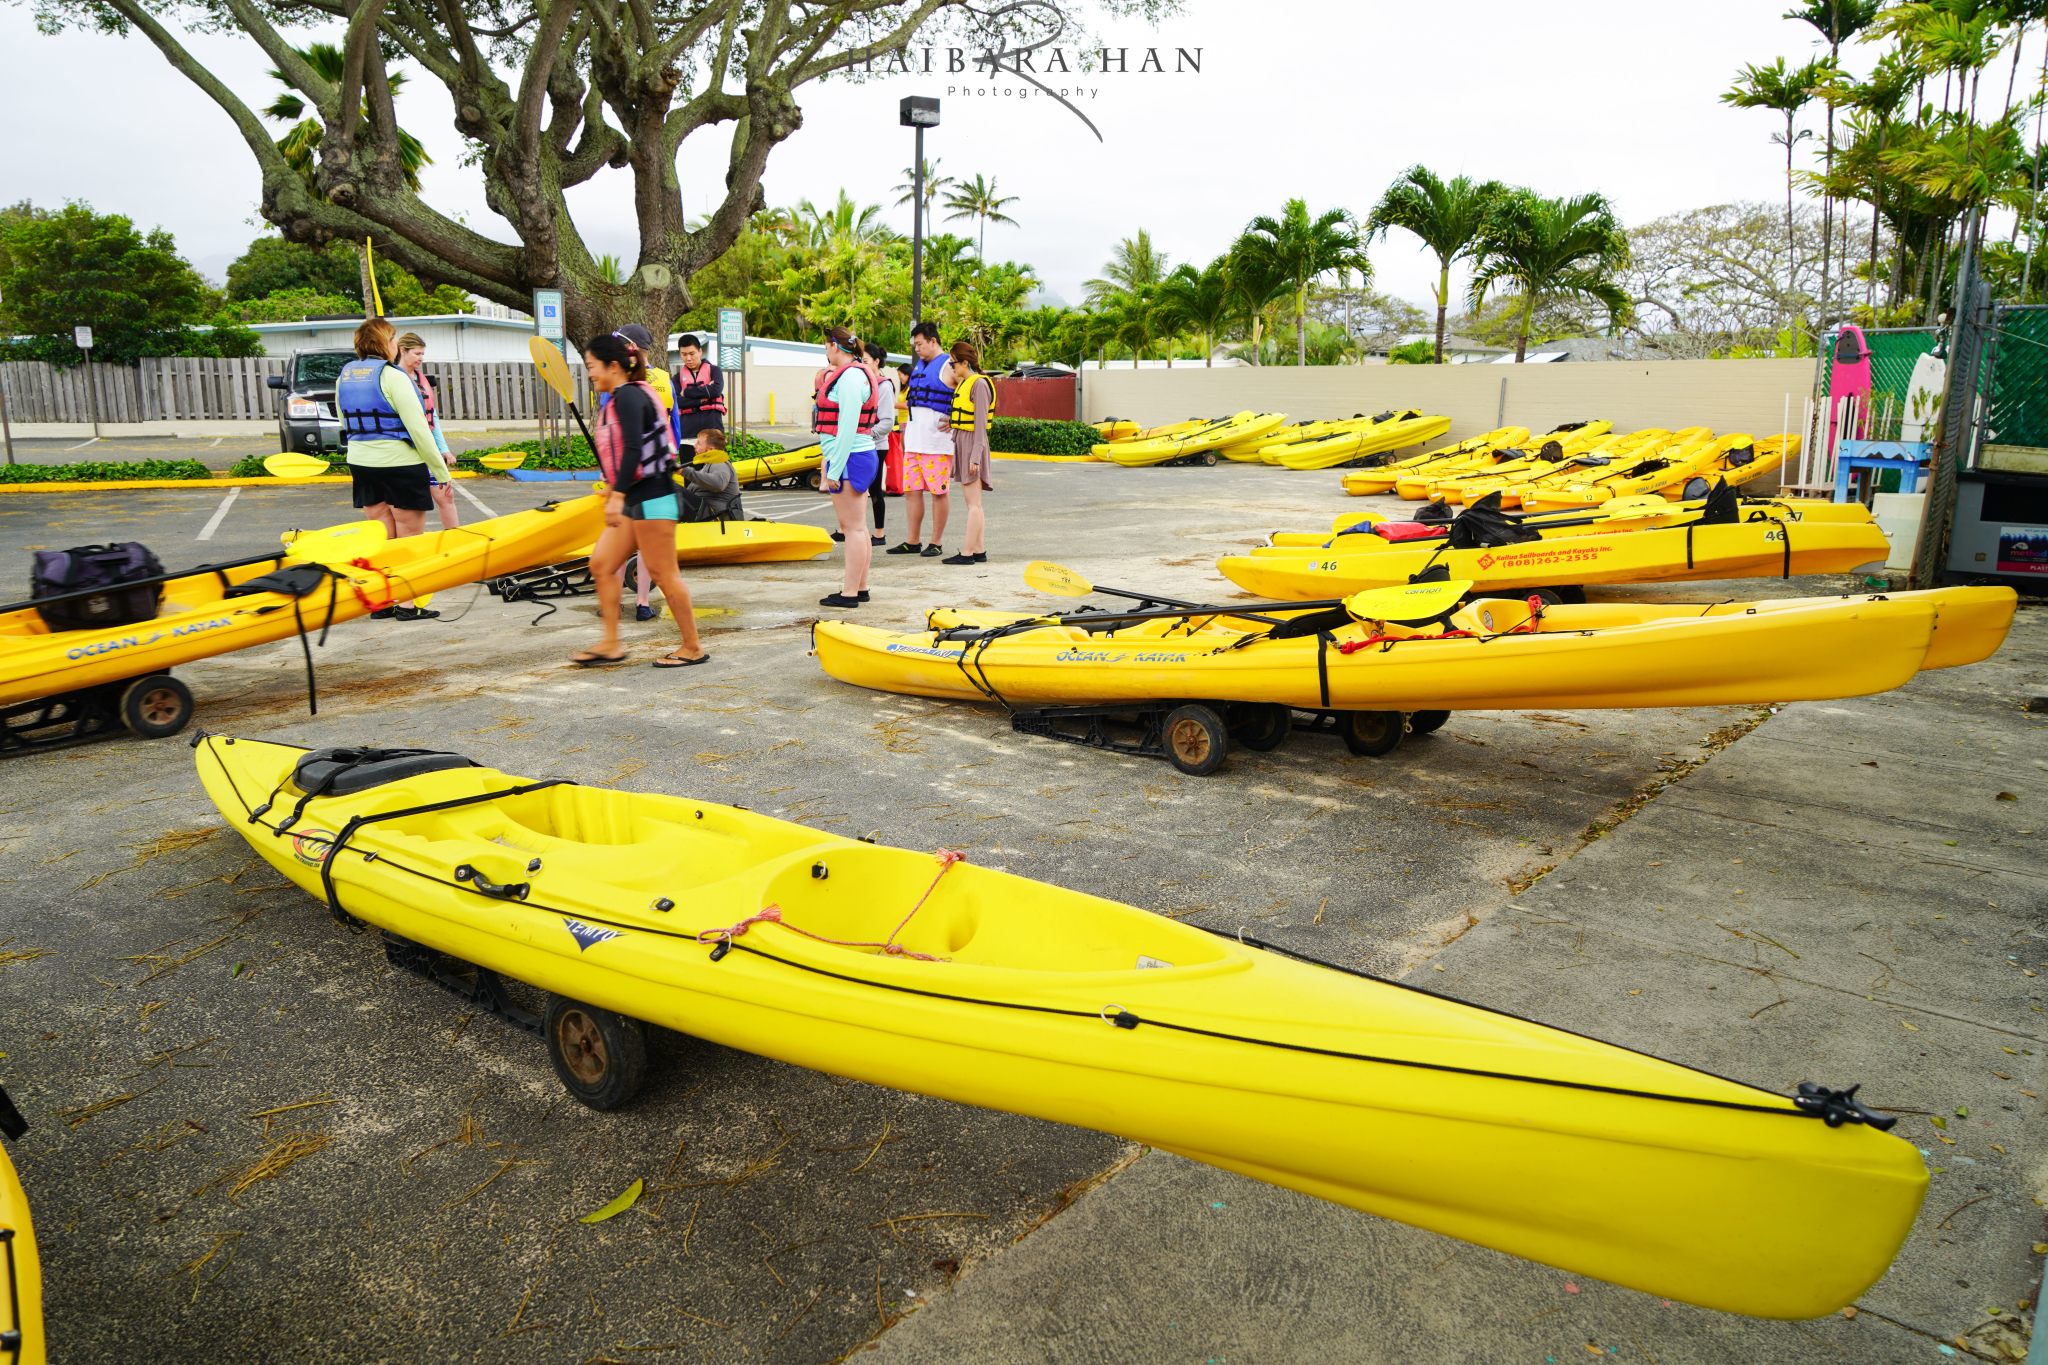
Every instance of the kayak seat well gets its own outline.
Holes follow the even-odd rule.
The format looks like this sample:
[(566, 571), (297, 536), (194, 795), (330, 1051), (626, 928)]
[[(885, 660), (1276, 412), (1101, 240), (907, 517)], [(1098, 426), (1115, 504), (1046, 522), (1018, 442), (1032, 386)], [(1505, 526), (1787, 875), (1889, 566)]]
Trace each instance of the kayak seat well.
[(973, 966), (1053, 973), (1127, 972), (1140, 968), (1142, 958), (1163, 967), (1194, 967), (1223, 961), (1230, 953), (1227, 945), (1209, 935), (1119, 904), (958, 861), (940, 875), (940, 862), (930, 854), (876, 846), (837, 847), (819, 857), (793, 860), (764, 886), (760, 904), (778, 906), (782, 925), (753, 926), (741, 941), (766, 952), (796, 951), (821, 939), (851, 955), (875, 956), (888, 941), (910, 952)]

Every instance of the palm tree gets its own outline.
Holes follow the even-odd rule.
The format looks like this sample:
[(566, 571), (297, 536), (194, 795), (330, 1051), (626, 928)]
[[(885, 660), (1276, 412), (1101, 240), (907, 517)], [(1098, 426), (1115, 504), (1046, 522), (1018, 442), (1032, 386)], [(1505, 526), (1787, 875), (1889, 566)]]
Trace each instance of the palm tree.
[[(1802, 8), (1785, 13), (1784, 18), (1804, 21), (1818, 30), (1829, 49), (1828, 65), (1832, 73), (1838, 73), (1841, 42), (1871, 25), (1877, 16), (1883, 0), (1808, 0)], [(1833, 196), (1824, 193), (1822, 224), (1822, 265), (1820, 289), (1820, 317), (1825, 321), (1829, 294), (1829, 267), (1833, 237)], [(1824, 175), (1832, 177), (1836, 149), (1835, 110), (1839, 91), (1829, 84), (1818, 91), (1826, 104), (1827, 115)]]
[[(925, 219), (929, 223), (934, 204), (939, 196), (956, 183), (954, 177), (938, 175), (939, 159), (932, 159), (923, 164), (923, 211)], [(915, 168), (907, 167), (903, 169), (904, 181), (892, 188), (901, 194), (895, 202), (895, 207), (910, 205), (916, 193)]]
[(1318, 277), (1341, 268), (1356, 268), (1369, 280), (1371, 270), (1361, 248), (1355, 223), (1349, 211), (1334, 208), (1311, 221), (1304, 199), (1289, 199), (1279, 220), (1264, 216), (1252, 219), (1240, 240), (1248, 255), (1262, 258), (1291, 284), (1295, 304), (1298, 366), (1306, 366), (1306, 313), (1309, 288)]
[(1109, 304), (1109, 340), (1124, 342), (1131, 347), (1134, 371), (1143, 354), (1159, 331), (1163, 318), (1158, 307), (1157, 295), (1162, 285), (1148, 282), (1136, 286)]
[(617, 255), (607, 253), (597, 257), (595, 261), (596, 272), (601, 280), (612, 285), (623, 285), (627, 283), (628, 273)]
[(1539, 298), (1569, 296), (1593, 299), (1605, 305), (1617, 326), (1630, 309), (1629, 295), (1612, 281), (1611, 272), (1628, 263), (1629, 253), (1626, 233), (1604, 195), (1591, 193), (1568, 199), (1546, 199), (1521, 189), (1494, 203), (1482, 228), (1474, 278), (1470, 288), (1472, 307), (1479, 307), (1494, 284), (1513, 284), (1524, 297), (1517, 331), (1516, 364), (1524, 361), (1532, 316)]
[(1270, 253), (1260, 249), (1258, 239), (1241, 237), (1228, 255), (1227, 275), (1236, 311), (1248, 320), (1253, 364), (1265, 364), (1262, 339), (1269, 311), (1290, 292), (1291, 281), (1281, 262)]
[[(263, 112), (266, 117), (281, 122), (300, 121), (276, 144), (293, 170), (297, 171), (317, 197), (326, 198), (318, 189), (314, 156), (324, 133), (319, 119), (304, 119), (305, 102), (295, 93), (283, 73), (272, 69), (268, 74), (286, 88)], [(324, 80), (338, 85), (343, 79), (345, 59), (341, 49), (331, 44), (315, 43), (294, 52)], [(395, 131), (400, 150), (401, 169), (407, 188), (416, 194), (421, 191), (420, 167), (433, 163), (418, 140), (401, 128)], [(403, 72), (393, 70), (388, 79), (394, 99), (406, 82)], [(366, 120), (371, 116), (367, 97), (362, 108)]]
[(1216, 333), (1227, 326), (1238, 310), (1238, 302), (1230, 276), (1230, 256), (1218, 257), (1200, 271), (1187, 263), (1175, 269), (1161, 284), (1162, 295), (1181, 325), (1202, 332), (1205, 366), (1212, 366)]
[(1452, 265), (1474, 254), (1477, 249), (1480, 229), (1489, 207), (1509, 192), (1500, 181), (1477, 182), (1463, 175), (1446, 182), (1420, 164), (1407, 169), (1385, 192), (1367, 220), (1365, 236), (1383, 238), (1389, 229), (1398, 227), (1418, 237), (1437, 257), (1440, 267), (1437, 316), (1433, 363), (1442, 364)]
[(969, 217), (978, 221), (977, 255), (985, 257), (985, 231), (987, 223), (991, 221), (1015, 226), (1015, 220), (1001, 211), (1007, 205), (1018, 201), (1018, 196), (998, 197), (996, 177), (984, 178), (977, 173), (972, 180), (958, 182), (955, 191), (946, 197), (945, 206), (955, 211), (948, 215), (948, 221)]
[(1767, 108), (1783, 113), (1786, 123), (1783, 136), (1774, 135), (1771, 141), (1782, 142), (1786, 150), (1786, 219), (1788, 256), (1787, 279), (1793, 278), (1796, 261), (1793, 210), (1793, 152), (1798, 139), (1811, 134), (1795, 133), (1796, 112), (1812, 99), (1814, 89), (1831, 75), (1830, 63), (1820, 60), (1790, 70), (1782, 57), (1767, 67), (1750, 64), (1743, 68), (1734, 87), (1720, 96), (1721, 101), (1738, 108)]
[(1113, 249), (1111, 258), (1103, 268), (1103, 276), (1085, 282), (1086, 299), (1091, 305), (1122, 295), (1138, 285), (1160, 283), (1168, 272), (1168, 257), (1155, 249), (1147, 231), (1141, 227), (1134, 238), (1121, 239)]

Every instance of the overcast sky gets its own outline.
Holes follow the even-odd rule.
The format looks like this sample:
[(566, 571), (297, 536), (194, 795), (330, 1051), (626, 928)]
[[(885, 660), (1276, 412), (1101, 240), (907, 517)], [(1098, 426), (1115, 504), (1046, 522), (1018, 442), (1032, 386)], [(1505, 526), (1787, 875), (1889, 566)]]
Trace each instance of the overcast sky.
[[(897, 126), (896, 103), (906, 93), (941, 97), (944, 123), (926, 139), (944, 173), (994, 175), (1019, 226), (989, 228), (988, 254), (1034, 264), (1050, 291), (1073, 304), (1116, 240), (1144, 226), (1174, 261), (1207, 262), (1256, 214), (1275, 213), (1289, 196), (1362, 214), (1407, 164), (1525, 184), (1547, 194), (1605, 191), (1630, 223), (1733, 199), (1783, 200), (1783, 152), (1769, 142), (1777, 114), (1729, 109), (1717, 100), (1743, 62), (1814, 56), (1813, 31), (1781, 17), (1788, 0), (1725, 0), (1708, 7), (1647, 7), (1638, 0), (1576, 0), (1566, 7), (1502, 0), (1392, 5), (1342, 0), (1287, 0), (1282, 4), (1189, 0), (1185, 14), (1153, 30), (1135, 21), (1107, 26), (1108, 43), (1131, 48), (1128, 73), (1055, 77), (1101, 130), (1102, 141), (1050, 98), (1017, 98), (1021, 82), (934, 73), (803, 87), (804, 128), (773, 153), (764, 182), (770, 203), (830, 202), (842, 186), (908, 231), (910, 211), (893, 207), (913, 135)], [(215, 279), (260, 231), (256, 167), (226, 116), (139, 37), (39, 36), (22, 6), (0, 7), (0, 48), (9, 54), (0, 118), (18, 133), (0, 145), (0, 200), (78, 200), (172, 230), (183, 253)], [(428, 201), (510, 241), (509, 227), (485, 209), (479, 180), (461, 166), (447, 98), (436, 82), (420, 77), (402, 95), (399, 116), (437, 159), (425, 176)], [(636, 257), (628, 172), (607, 170), (572, 194), (573, 214), (592, 250)], [(253, 43), (222, 35), (189, 42), (252, 107), (267, 103), (275, 88)], [(1433, 262), (1398, 232), (1372, 250), (1381, 289), (1424, 303), (1436, 284)], [(714, 129), (686, 143), (680, 162), (689, 212), (702, 214), (721, 194), (726, 138)], [(1174, 72), (1178, 48), (1200, 49), (1200, 72)], [(1164, 73), (1138, 71), (1148, 47), (1160, 48)], [(1868, 68), (1872, 47), (1849, 53), (1854, 68)]]

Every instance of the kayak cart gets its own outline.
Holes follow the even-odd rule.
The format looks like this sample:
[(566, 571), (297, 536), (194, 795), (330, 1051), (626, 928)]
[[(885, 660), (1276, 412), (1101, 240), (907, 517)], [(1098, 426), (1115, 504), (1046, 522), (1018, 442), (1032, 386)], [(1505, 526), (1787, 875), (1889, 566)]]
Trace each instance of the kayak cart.
[(1221, 767), (1232, 743), (1255, 752), (1273, 751), (1295, 732), (1337, 735), (1354, 755), (1380, 757), (1392, 752), (1406, 735), (1429, 735), (1448, 721), (1450, 711), (1304, 711), (1278, 703), (1168, 700), (1107, 705), (1039, 707), (1012, 711), (1012, 731), (1134, 756), (1163, 758), (1188, 776), (1209, 776)]

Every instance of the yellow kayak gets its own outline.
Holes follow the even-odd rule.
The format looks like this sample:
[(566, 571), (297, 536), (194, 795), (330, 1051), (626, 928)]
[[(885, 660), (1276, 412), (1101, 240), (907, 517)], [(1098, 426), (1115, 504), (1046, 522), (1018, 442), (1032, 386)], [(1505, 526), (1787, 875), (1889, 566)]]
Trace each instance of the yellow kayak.
[(742, 487), (768, 483), (788, 483), (792, 486), (804, 485), (815, 486), (815, 480), (807, 480), (805, 476), (812, 475), (821, 468), (823, 460), (821, 444), (813, 444), (758, 458), (736, 459), (731, 462), (738, 481)]
[(1498, 479), (1520, 470), (1546, 470), (1569, 458), (1604, 450), (1616, 443), (1637, 439), (1608, 433), (1599, 429), (1601, 424), (1589, 424), (1580, 430), (1530, 439), (1517, 446), (1498, 447), (1435, 463), (1402, 474), (1391, 490), (1405, 500), (1418, 501), (1442, 497), (1450, 501), (1460, 501), (1454, 491), (1461, 481)]
[(1346, 493), (1362, 496), (1392, 491), (1401, 478), (1433, 466), (1449, 467), (1452, 462), (1474, 454), (1483, 456), (1496, 449), (1535, 445), (1576, 432), (1606, 432), (1611, 424), (1604, 421), (1569, 423), (1542, 436), (1533, 437), (1527, 427), (1506, 427), (1449, 446), (1345, 476)]
[(1271, 432), (1285, 423), (1285, 414), (1243, 411), (1226, 418), (1215, 419), (1175, 434), (1101, 444), (1092, 448), (1092, 453), (1114, 462), (1128, 466), (1152, 465), (1192, 457), (1205, 457), (1204, 463), (1215, 464), (1215, 451), (1220, 447)]
[(423, 595), (565, 559), (602, 530), (602, 500), (587, 496), (541, 508), (386, 542), (375, 522), (346, 523), (347, 528), (377, 533), (335, 559), (336, 577), (322, 577), (301, 599), (276, 591), (228, 597), (231, 587), (305, 563), (298, 548), (288, 544), (275, 559), (218, 569), (202, 568), (167, 579), (155, 620), (113, 627), (52, 633), (33, 606), (0, 613), (0, 707), (131, 679), (158, 678), (176, 665), (294, 636), (303, 624), (313, 629), (352, 620), (399, 599)]
[[(1654, 494), (1612, 499), (1596, 508), (1543, 514), (1523, 513), (1516, 524), (1547, 538), (1666, 528), (1697, 518), (1707, 505), (1705, 496), (1674, 503)], [(1313, 555), (1325, 550), (1359, 553), (1399, 552), (1416, 548), (1416, 543), (1388, 541), (1371, 530), (1390, 519), (1383, 513), (1363, 513), (1335, 518), (1331, 532), (1274, 532), (1268, 546), (1251, 549), (1254, 556)], [(1857, 502), (1838, 504), (1807, 500), (1741, 499), (1735, 504), (1741, 520), (1762, 519), (1869, 525), (1873, 520), (1868, 508)]]
[(1372, 419), (1359, 415), (1346, 419), (1307, 421), (1285, 425), (1267, 432), (1237, 440), (1219, 447), (1217, 453), (1224, 458), (1243, 463), (1276, 463), (1273, 453), (1284, 446), (1318, 437), (1353, 430), (1371, 425)]
[(1523, 487), (1581, 480), (1595, 473), (1647, 460), (1663, 449), (1712, 439), (1712, 429), (1697, 427), (1676, 431), (1649, 429), (1607, 437), (1591, 443), (1566, 443), (1560, 452), (1539, 451), (1524, 460), (1466, 474), (1432, 486), (1421, 495), (1457, 503), (1470, 503), (1494, 491), (1501, 491), (1507, 507), (1517, 506)]
[[(644, 1056), (645, 1022), (833, 1075), (1108, 1132), (1330, 1201), (1662, 1296), (1759, 1317), (1811, 1318), (1848, 1304), (1884, 1273), (1915, 1219), (1928, 1178), (1914, 1147), (1879, 1130), (1892, 1121), (1816, 1086), (1791, 1097), (1377, 978), (1300, 959), (1117, 903), (930, 853), (872, 845), (705, 801), (527, 780), (479, 766), (421, 772), (418, 757), (341, 768), (334, 752), (207, 736), (195, 753), (199, 778), (229, 823), (271, 865), (333, 910), (382, 929), (393, 958), (424, 972), (444, 954), (550, 993), (539, 1024), (570, 1093), (598, 1108), (621, 1103)], [(309, 796), (293, 778), (302, 759), (309, 788), (331, 772), (342, 795)]]
[(1244, 617), (1186, 616), (1114, 629), (989, 612), (933, 613), (927, 632), (904, 633), (821, 620), (813, 631), (819, 663), (835, 679), (882, 691), (960, 700), (996, 698), (1010, 704), (1086, 704), (1178, 698), (1279, 704), (1311, 711), (1375, 711), (1648, 708), (1841, 698), (1890, 690), (1920, 672), (1933, 640), (1937, 605), (1921, 594), (1893, 598), (1815, 599), (1781, 609), (1723, 612), (1599, 606), (1548, 606), (1528, 634), (1529, 610), (1522, 602), (1479, 601), (1460, 608), (1447, 620), (1452, 635), (1400, 637), (1390, 648), (1375, 622), (1326, 627), (1330, 637), (1271, 638), (1272, 626)]
[(1132, 420), (1111, 418), (1092, 424), (1105, 441), (1113, 441), (1127, 438), (1137, 435), (1140, 430), (1139, 424)]
[(1634, 461), (1618, 460), (1604, 469), (1582, 469), (1579, 474), (1558, 484), (1529, 489), (1523, 493), (1522, 506), (1525, 511), (1537, 512), (1594, 507), (1614, 498), (1658, 493), (1667, 486), (1684, 487), (1690, 480), (1721, 464), (1728, 455), (1738, 451), (1754, 452), (1755, 439), (1747, 433), (1732, 433), (1707, 439), (1667, 443), (1648, 456)]
[(11, 1365), (43, 1365), (47, 1359), (40, 1264), (27, 1197), (5, 1148), (0, 1146), (0, 1359)]
[(1451, 549), (1441, 539), (1420, 549), (1403, 545), (1377, 550), (1334, 549), (1319, 557), (1295, 554), (1230, 556), (1218, 560), (1218, 570), (1245, 590), (1276, 600), (1322, 599), (1411, 581), (1413, 575), (1441, 569), (1453, 580), (1471, 579), (1484, 591), (1609, 583), (1683, 581), (1849, 572), (1887, 557), (1890, 545), (1874, 522), (1764, 521), (1708, 524), (1579, 535), (1489, 548)]
[(1446, 416), (1429, 416), (1411, 410), (1395, 414), (1383, 414), (1370, 425), (1317, 436), (1282, 446), (1271, 457), (1272, 462), (1293, 470), (1317, 470), (1394, 451), (1440, 437), (1448, 431), (1453, 420)]
[[(676, 524), (678, 566), (693, 566), (791, 561), (810, 559), (829, 552), (833, 546), (829, 533), (820, 527), (764, 520), (742, 521), (684, 522)], [(595, 544), (573, 551), (573, 556), (589, 556)]]

